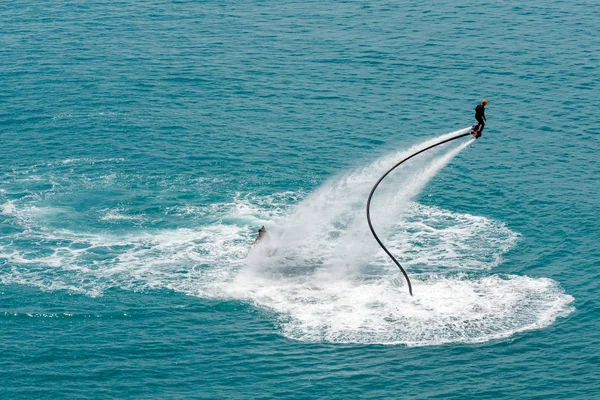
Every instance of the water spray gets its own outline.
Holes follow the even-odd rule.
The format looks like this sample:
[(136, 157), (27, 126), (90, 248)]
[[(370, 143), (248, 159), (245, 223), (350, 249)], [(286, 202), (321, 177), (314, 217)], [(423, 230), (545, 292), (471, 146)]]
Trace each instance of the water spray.
[(471, 135), (470, 128), (462, 129), (462, 131), (468, 130), (466, 133), (462, 133), (427, 147), (416, 152), (400, 161), (391, 168), (383, 175), (380, 178), (373, 187), (368, 197), (366, 209), (367, 219), (370, 230), (377, 242), (392, 260), (399, 268), (406, 279), (408, 286), (410, 295), (413, 296), (412, 286), (409, 278), (404, 268), (384, 245), (379, 238), (373, 227), (370, 215), (370, 207), (372, 198), (375, 191), (378, 186), (386, 176), (399, 166), (410, 159), (422, 153), (435, 147), (460, 138)]

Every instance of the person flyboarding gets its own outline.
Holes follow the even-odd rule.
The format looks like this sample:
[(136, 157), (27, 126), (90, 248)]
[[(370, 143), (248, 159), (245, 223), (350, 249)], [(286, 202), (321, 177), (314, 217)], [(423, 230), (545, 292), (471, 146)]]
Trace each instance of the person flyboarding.
[(485, 124), (486, 119), (485, 114), (485, 107), (488, 103), (487, 99), (483, 99), (482, 102), (475, 107), (475, 117), (478, 123), (472, 127), (472, 133), (475, 138), (481, 137)]

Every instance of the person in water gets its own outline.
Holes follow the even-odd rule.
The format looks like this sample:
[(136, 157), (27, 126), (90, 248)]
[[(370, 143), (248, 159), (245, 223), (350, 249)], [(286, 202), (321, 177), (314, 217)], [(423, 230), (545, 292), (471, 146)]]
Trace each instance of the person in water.
[(488, 103), (487, 99), (483, 99), (481, 103), (477, 105), (475, 109), (476, 113), (475, 112), (475, 117), (478, 123), (477, 125), (473, 126), (473, 135), (477, 138), (481, 137), (482, 132), (485, 126), (486, 117), (485, 116), (485, 107)]
[(266, 227), (265, 229), (264, 224), (258, 231), (258, 233), (254, 241), (253, 246), (255, 245), (265, 237), (267, 236)]
[(271, 238), (267, 232), (265, 227), (263, 225), (258, 231), (258, 233), (250, 250), (248, 254), (250, 254), (253, 250), (257, 248), (257, 246), (261, 241), (265, 244), (260, 246), (262, 248), (260, 254), (264, 256), (270, 257), (276, 254), (277, 250), (272, 244), (270, 240)]

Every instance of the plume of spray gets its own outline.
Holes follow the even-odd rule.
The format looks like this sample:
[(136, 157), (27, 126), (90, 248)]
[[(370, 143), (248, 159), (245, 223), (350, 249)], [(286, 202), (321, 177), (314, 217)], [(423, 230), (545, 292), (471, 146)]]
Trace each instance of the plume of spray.
[[(556, 282), (543, 278), (485, 276), (474, 278), (464, 273), (466, 260), (449, 252), (447, 246), (430, 247), (434, 255), (424, 254), (422, 262), (428, 264), (432, 260), (442, 260), (444, 270), (432, 268), (433, 273), (420, 274), (412, 281), (416, 296), (412, 297), (397, 287), (401, 283), (389, 277), (399, 273), (372, 237), (367, 226), (364, 210), (367, 194), (376, 180), (400, 160), (441, 141), (466, 132), (468, 128), (417, 145), (408, 150), (388, 155), (366, 167), (326, 183), (300, 203), (294, 212), (280, 222), (274, 221), (277, 252), (275, 256), (256, 260), (255, 268), (243, 268), (233, 281), (227, 284), (226, 293), (235, 298), (243, 298), (276, 313), (283, 334), (289, 338), (314, 342), (404, 344), (414, 346), (461, 342), (474, 343), (508, 337), (517, 332), (549, 326), (558, 316), (568, 315), (573, 297), (564, 294)], [(443, 145), (419, 155), (394, 172), (376, 194), (374, 223), (383, 240), (390, 239), (398, 252), (413, 253), (422, 249), (400, 237), (416, 207), (411, 201), (438, 172), (474, 140), (469, 140), (457, 146)], [(446, 242), (457, 230), (491, 239), (497, 237), (501, 242), (487, 247), (486, 253), (498, 258), (514, 241), (515, 234), (501, 224), (468, 214), (461, 215), (439, 210), (452, 223), (447, 229), (433, 229), (434, 241)], [(480, 257), (462, 233), (455, 244), (469, 252), (466, 268), (486, 268), (488, 255)], [(426, 211), (420, 215), (431, 220), (431, 208), (417, 207)]]
[[(415, 152), (461, 133), (466, 133), (470, 128), (449, 133), (413, 146), (407, 150), (395, 152), (379, 159), (367, 166), (337, 178), (331, 179), (304, 200), (292, 214), (277, 224), (274, 237), (278, 250), (278, 256), (272, 260), (263, 260), (263, 264), (276, 262), (279, 270), (284, 263), (286, 270), (296, 269), (295, 274), (305, 274), (309, 271), (319, 270), (319, 280), (328, 276), (336, 279), (356, 274), (362, 265), (366, 265), (378, 248), (369, 231), (364, 214), (364, 207), (367, 195), (373, 184), (380, 176), (400, 159), (404, 158)], [(374, 212), (378, 229), (383, 232), (389, 229), (401, 216), (408, 204), (440, 170), (474, 140), (470, 140), (435, 159), (426, 153), (404, 166), (377, 194), (378, 199)], [(435, 149), (432, 153), (439, 154), (439, 150)], [(252, 264), (256, 266), (257, 259)]]
[[(395, 224), (405, 214), (409, 204), (423, 189), (430, 180), (459, 153), (474, 141), (473, 139), (454, 148), (450, 151), (437, 157), (425, 157), (421, 160), (417, 159), (403, 166), (403, 172), (396, 174), (396, 179), (392, 179), (378, 195), (379, 200), (374, 208), (374, 214), (378, 216), (375, 220), (379, 231), (384, 234), (390, 230)], [(338, 243), (334, 252), (337, 259), (332, 266), (331, 271), (356, 273), (361, 265), (365, 265), (372, 259), (372, 255), (378, 250), (383, 254), (371, 236), (364, 214), (364, 203), (359, 210), (355, 210), (355, 218), (352, 224)], [(434, 154), (438, 154), (442, 149), (435, 149)]]
[[(405, 173), (399, 174), (402, 180), (400, 184), (395, 183), (393, 190), (385, 190), (385, 185), (382, 191), (377, 193), (378, 201), (376, 200), (373, 213), (373, 222), (378, 232), (385, 234), (406, 212), (410, 202), (423, 190), (427, 183), (457, 155), (472, 143), (475, 139), (465, 142), (445, 153), (432, 159), (428, 159), (425, 164), (415, 165), (414, 163), (410, 163), (405, 166)], [(366, 222), (362, 221), (364, 228), (368, 230)]]
[[(35, 190), (19, 199), (0, 189), (0, 217), (13, 229), (0, 243), (0, 258), (7, 266), (0, 275), (0, 282), (99, 296), (111, 288), (136, 291), (171, 290), (193, 296), (249, 302), (270, 313), (286, 338), (311, 342), (400, 344), (418, 346), (446, 343), (475, 343), (506, 338), (520, 332), (543, 328), (573, 311), (573, 298), (552, 279), (489, 273), (516, 242), (518, 235), (500, 221), (411, 202), (425, 184), (465, 146), (437, 147), (409, 160), (386, 178), (375, 196), (374, 222), (387, 247), (409, 265), (415, 296), (411, 297), (390, 278), (399, 273), (367, 231), (364, 210), (367, 194), (378, 177), (406, 156), (465, 131), (457, 131), (389, 155), (347, 175), (329, 181), (304, 200), (290, 213), (288, 199), (277, 205), (279, 198), (290, 194), (275, 194), (250, 200), (244, 198), (182, 210), (185, 216), (196, 213), (203, 224), (195, 228), (84, 232), (78, 226), (66, 227), (56, 222), (66, 216), (78, 218), (79, 212), (50, 204)], [(266, 223), (272, 242), (262, 241), (248, 257), (248, 224)], [(50, 189), (61, 197), (77, 191), (82, 183), (69, 171), (64, 186)], [(99, 217), (106, 224), (132, 218), (125, 208), (106, 212)], [(16, 188), (30, 172), (28, 167), (7, 175)], [(42, 178), (54, 179), (54, 168)], [(362, 273), (348, 273), (358, 264)]]

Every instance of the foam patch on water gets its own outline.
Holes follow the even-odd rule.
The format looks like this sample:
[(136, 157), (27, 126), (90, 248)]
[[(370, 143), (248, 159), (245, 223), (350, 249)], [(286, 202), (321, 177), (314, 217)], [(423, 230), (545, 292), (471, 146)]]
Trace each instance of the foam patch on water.
[(304, 276), (285, 279), (250, 276), (240, 277), (231, 291), (240, 295), (245, 295), (256, 304), (279, 314), (282, 333), (292, 339), (315, 342), (327, 341), (336, 343), (401, 344), (416, 346), (463, 342), (474, 343), (510, 337), (516, 333), (548, 326), (559, 316), (566, 316), (571, 310), (568, 306), (573, 299), (564, 293), (552, 280), (515, 276), (502, 277), (498, 276), (476, 277), (463, 275), (455, 277), (432, 276), (413, 279), (414, 297), (408, 296), (404, 287), (397, 287), (398, 280), (390, 277), (371, 279), (329, 279), (325, 276)]
[(107, 158), (103, 159), (85, 158), (69, 158), (58, 161), (59, 163), (64, 165), (71, 164), (79, 164), (83, 163), (85, 164), (108, 163), (122, 162), (126, 160), (123, 158)]
[[(126, 235), (86, 234), (70, 231), (36, 232), (36, 241), (49, 250), (45, 253), (19, 251), (7, 252), (6, 245), (0, 255), (11, 268), (10, 273), (2, 273), (2, 282), (34, 285), (46, 290), (64, 290), (96, 297), (113, 287), (136, 291), (165, 288), (200, 297), (239, 299), (273, 312), (280, 324), (282, 334), (292, 339), (315, 342), (405, 344), (411, 346), (461, 342), (472, 343), (505, 338), (526, 330), (542, 328), (570, 312), (571, 296), (565, 294), (555, 282), (544, 278), (462, 275), (460, 271), (479, 270), (479, 274), (489, 268), (488, 259), (499, 260), (516, 236), (502, 224), (480, 217), (454, 213), (436, 208), (413, 204), (406, 216), (407, 223), (436, 226), (440, 218), (450, 223), (451, 228), (433, 229), (426, 234), (433, 245), (424, 249), (399, 231), (389, 238), (390, 248), (404, 249), (404, 254), (415, 254), (415, 258), (405, 263), (413, 282), (415, 297), (408, 296), (404, 282), (395, 269), (382, 255), (374, 257), (366, 271), (332, 269), (330, 257), (341, 244), (335, 240), (309, 245), (304, 253), (282, 251), (272, 258), (245, 259), (252, 234), (243, 226), (213, 224), (197, 230), (185, 229), (167, 230)], [(493, 237), (504, 246), (489, 246), (486, 251), (468, 253), (473, 235), (486, 242)], [(422, 264), (428, 266), (428, 271), (416, 275), (413, 269)], [(466, 253), (448, 251), (442, 243), (449, 243)]]
[(11, 273), (1, 275), (0, 281), (5, 284), (30, 284), (46, 290), (62, 289), (94, 296), (101, 295), (104, 290), (115, 287), (134, 291), (167, 288), (187, 292), (189, 280), (194, 282), (194, 294), (203, 293), (202, 289), (212, 282), (211, 275), (222, 277), (221, 269), (212, 267), (217, 260), (239, 260), (247, 254), (247, 244), (238, 239), (247, 236), (246, 232), (242, 235), (240, 227), (214, 225), (201, 230), (184, 229), (164, 230), (125, 235), (118, 235), (79, 233), (65, 230), (29, 232), (26, 239), (31, 243), (38, 243), (37, 248), (17, 249), (12, 246), (0, 245), (0, 259), (10, 265)]
[(104, 214), (99, 219), (103, 221), (130, 221), (139, 222), (144, 221), (145, 217), (142, 215), (128, 215), (125, 210), (121, 208), (114, 209), (104, 210)]
[[(482, 270), (494, 268), (502, 262), (502, 256), (517, 243), (519, 235), (509, 229), (506, 225), (481, 216), (454, 213), (435, 207), (424, 206), (417, 203), (412, 203), (407, 206), (403, 219), (393, 226), (386, 241), (388, 249), (399, 256), (406, 265), (414, 272), (419, 271), (423, 272), (441, 270)], [(385, 254), (382, 262), (389, 264), (389, 260)]]
[[(129, 224), (127, 230), (84, 231), (76, 226), (65, 227), (55, 224), (57, 218), (79, 220), (83, 211), (58, 207), (44, 195), (45, 185), (15, 200), (6, 200), (0, 209), (5, 223), (11, 224), (11, 233), (0, 241), (0, 283), (34, 285), (44, 290), (63, 290), (98, 297), (111, 287), (135, 291), (167, 289), (194, 296), (240, 300), (272, 312), (282, 334), (291, 339), (314, 342), (403, 344), (414, 346), (464, 342), (473, 343), (506, 338), (523, 331), (545, 327), (570, 312), (573, 298), (565, 293), (556, 282), (545, 278), (491, 274), (490, 270), (502, 263), (502, 256), (518, 242), (518, 235), (501, 222), (419, 204), (413, 199), (436, 174), (473, 141), (447, 146), (403, 165), (378, 188), (373, 204), (374, 226), (390, 250), (399, 257), (412, 279), (415, 296), (410, 298), (402, 276), (372, 238), (365, 220), (365, 200), (374, 181), (387, 169), (411, 153), (462, 131), (458, 131), (382, 158), (361, 169), (331, 179), (311, 194), (285, 192), (264, 196), (237, 193), (228, 202), (203, 204), (177, 204), (166, 207), (163, 214), (197, 222), (190, 227), (151, 229)], [(124, 223), (146, 221), (124, 207), (108, 207), (93, 212), (94, 219), (122, 229)], [(247, 253), (259, 226), (266, 225), (276, 252)], [(86, 181), (65, 179), (53, 191), (76, 192)], [(29, 176), (25, 170), (15, 175), (15, 181)]]
[(13, 215), (16, 211), (16, 207), (14, 203), (15, 202), (9, 201), (0, 206), (0, 210), (2, 214), (7, 215)]

